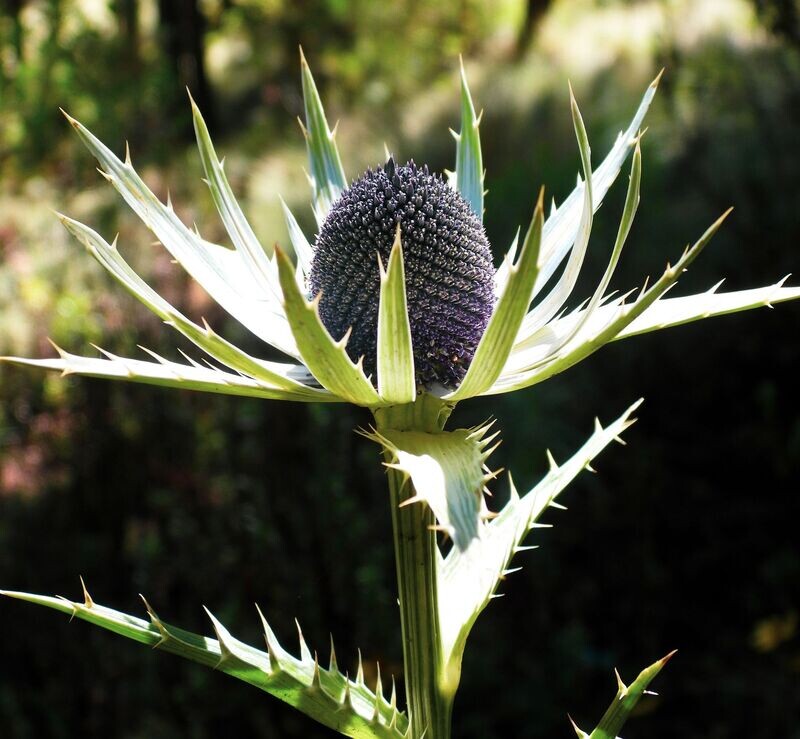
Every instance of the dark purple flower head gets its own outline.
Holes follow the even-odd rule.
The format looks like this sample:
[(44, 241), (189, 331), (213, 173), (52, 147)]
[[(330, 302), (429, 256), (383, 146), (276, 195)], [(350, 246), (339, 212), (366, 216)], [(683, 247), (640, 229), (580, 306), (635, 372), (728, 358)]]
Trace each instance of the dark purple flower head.
[(399, 223), (401, 231), (408, 307), (417, 382), (419, 388), (455, 388), (463, 378), (489, 320), (495, 303), (491, 251), (482, 224), (463, 198), (438, 175), (430, 174), (427, 167), (418, 168), (413, 161), (398, 167), (391, 157), (385, 166), (361, 175), (334, 203), (318, 234), (309, 279), (309, 297), (322, 293), (319, 309), (322, 322), (337, 341), (352, 327), (346, 350), (354, 362), (363, 356), (364, 368), (376, 384), (377, 321), (380, 293), (380, 281), (377, 254), (386, 265)]

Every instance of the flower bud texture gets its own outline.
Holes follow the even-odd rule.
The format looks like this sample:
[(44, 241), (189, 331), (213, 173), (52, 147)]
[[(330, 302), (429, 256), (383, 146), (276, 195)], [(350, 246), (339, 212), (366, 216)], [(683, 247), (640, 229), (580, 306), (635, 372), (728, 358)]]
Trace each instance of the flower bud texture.
[(308, 282), (309, 297), (321, 294), (319, 309), (321, 320), (335, 339), (340, 339), (352, 328), (346, 349), (353, 362), (362, 357), (365, 371), (376, 385), (377, 328), (380, 293), (379, 257), (386, 266), (399, 223), (403, 252), (407, 300), (417, 384), (420, 389), (455, 388), (463, 378), (495, 306), (491, 250), (481, 222), (463, 198), (439, 176), (412, 162), (399, 166), (390, 158), (385, 166), (367, 172), (358, 179), (335, 201), (318, 234)]

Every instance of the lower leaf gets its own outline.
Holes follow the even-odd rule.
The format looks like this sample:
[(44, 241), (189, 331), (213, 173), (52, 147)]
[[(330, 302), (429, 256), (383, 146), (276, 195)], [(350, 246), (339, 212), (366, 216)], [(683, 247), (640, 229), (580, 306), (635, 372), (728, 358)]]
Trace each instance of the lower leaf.
[(177, 628), (162, 621), (145, 600), (150, 622), (97, 604), (84, 588), (84, 602), (13, 591), (0, 591), (4, 595), (54, 609), (152, 647), (172, 653), (226, 673), (277, 697), (321, 723), (347, 736), (359, 739), (400, 739), (407, 736), (408, 722), (406, 715), (397, 709), (394, 688), (390, 700), (384, 698), (379, 677), (377, 692), (373, 692), (365, 685), (361, 668), (355, 681), (339, 672), (332, 651), (330, 668), (321, 668), (316, 657), (311, 655), (298, 626), (301, 653), (298, 659), (281, 647), (269, 625), (262, 615), (267, 651), (259, 650), (234, 638), (212, 614), (208, 613), (218, 639), (214, 639)]
[(618, 685), (617, 693), (609, 707), (594, 730), (589, 734), (581, 730), (573, 723), (573, 728), (580, 739), (616, 739), (622, 727), (641, 698), (647, 691), (648, 686), (675, 653), (674, 650), (641, 672), (631, 685), (627, 686), (621, 680), (619, 673), (615, 671)]

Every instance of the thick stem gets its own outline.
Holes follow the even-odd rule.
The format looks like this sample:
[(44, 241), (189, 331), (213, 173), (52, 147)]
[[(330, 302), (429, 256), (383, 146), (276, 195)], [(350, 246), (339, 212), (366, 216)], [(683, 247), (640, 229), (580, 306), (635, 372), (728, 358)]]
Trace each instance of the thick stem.
[[(443, 651), (437, 607), (437, 559), (441, 556), (438, 550), (435, 531), (431, 528), (435, 522), (431, 509), (423, 504), (401, 505), (415, 494), (412, 485), (402, 472), (389, 468), (388, 477), (392, 517), (403, 647), (405, 684), (412, 739), (449, 739), (453, 698), (452, 693), (443, 690)], [(431, 396), (423, 395), (414, 404), (384, 409), (375, 414), (379, 429), (414, 430), (433, 432), (442, 430), (451, 408)]]

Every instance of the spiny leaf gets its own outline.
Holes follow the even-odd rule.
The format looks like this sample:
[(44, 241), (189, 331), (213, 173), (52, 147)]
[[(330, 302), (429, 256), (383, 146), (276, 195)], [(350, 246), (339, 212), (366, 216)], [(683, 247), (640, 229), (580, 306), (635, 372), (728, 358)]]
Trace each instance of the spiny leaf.
[[(122, 380), (173, 388), (268, 399), (311, 401), (308, 396), (277, 388), (249, 377), (194, 363), (187, 365), (169, 361), (147, 350), (156, 360), (155, 362), (124, 358), (101, 350), (107, 358), (103, 359), (74, 355), (56, 347), (61, 357), (50, 359), (32, 359), (17, 357), (0, 357), (0, 361), (26, 366), (61, 371), (63, 375), (74, 374), (98, 378)], [(316, 402), (342, 402), (336, 395), (319, 395), (312, 398)]]
[(398, 226), (386, 271), (379, 259), (380, 279), (381, 283), (377, 335), (377, 357), (378, 391), (381, 397), (386, 403), (393, 404), (413, 403), (416, 397), (416, 386), (412, 340), (407, 307), (404, 267), (400, 227)]
[(279, 297), (272, 288), (259, 281), (240, 251), (228, 249), (204, 240), (180, 220), (169, 203), (163, 204), (146, 185), (127, 158), (125, 162), (120, 161), (112, 151), (76, 120), (68, 116), (68, 120), (85, 144), (102, 166), (101, 173), (117, 190), (130, 207), (188, 273), (227, 311), (239, 322), (264, 341), (291, 356), (299, 358)]
[[(577, 363), (613, 339), (670, 289), (692, 262), (696, 259), (729, 214), (730, 209), (712, 224), (696, 243), (685, 251), (675, 266), (668, 265), (661, 277), (631, 305), (621, 305), (606, 324), (593, 329), (592, 335), (585, 329), (553, 356), (549, 354), (550, 341), (538, 344), (530, 349), (511, 355), (507, 364), (495, 385), (487, 391), (487, 395), (508, 392), (541, 382)], [(536, 358), (537, 350), (542, 356)]]
[(487, 447), (495, 436), (487, 437), (488, 425), (475, 429), (462, 429), (446, 432), (429, 433), (414, 431), (400, 431), (388, 428), (363, 434), (384, 447), (392, 461), (387, 466), (400, 471), (407, 477), (407, 484), (413, 485), (413, 494), (402, 505), (422, 503), (429, 506), (436, 517), (438, 529), (448, 534), (453, 540), (455, 549), (466, 549), (472, 540), (480, 535), (481, 518), (486, 513), (482, 493), (487, 481), (488, 470), (485, 466)]
[(86, 248), (95, 259), (132, 294), (165, 322), (172, 326), (219, 362), (274, 389), (287, 391), (286, 399), (326, 400), (327, 391), (309, 386), (298, 379), (304, 376), (313, 381), (304, 366), (262, 360), (251, 356), (215, 333), (206, 323), (205, 329), (191, 321), (145, 283), (123, 258), (115, 244), (109, 244), (96, 232), (79, 222), (64, 216), (59, 216), (63, 224)]
[(298, 659), (281, 648), (265, 621), (264, 625), (271, 647), (268, 653), (257, 649), (238, 640), (206, 609), (217, 637), (213, 639), (177, 628), (163, 621), (145, 600), (150, 622), (97, 604), (85, 593), (83, 602), (12, 591), (0, 591), (0, 594), (57, 610), (154, 648), (175, 654), (240, 679), (288, 703), (317, 721), (347, 736), (362, 739), (402, 739), (408, 727), (407, 717), (381, 695), (373, 693), (364, 684), (351, 681), (335, 669), (321, 669), (307, 650)]
[(459, 400), (481, 394), (491, 386), (500, 374), (509, 354), (531, 299), (531, 293), (539, 267), (538, 261), (543, 223), (543, 190), (539, 197), (530, 226), (526, 235), (519, 261), (508, 269), (508, 278), (485, 331), (478, 345), (474, 357), (460, 386), (446, 397), (450, 400)]
[(555, 498), (601, 451), (633, 423), (631, 415), (639, 405), (639, 401), (626, 410), (622, 416), (605, 429), (597, 422), (594, 433), (575, 455), (560, 466), (552, 459), (550, 472), (529, 492), (521, 498), (510, 480), (511, 496), (505, 507), (484, 526), (479, 537), (471, 539), (466, 549), (453, 548), (443, 561), (439, 577), (438, 604), (445, 659), (450, 670), (459, 670), (467, 637), (478, 616), (490, 601), (500, 581), (511, 572), (508, 567), (513, 555), (522, 549), (521, 542), (530, 530), (537, 526), (536, 521), (548, 507), (556, 507)]
[(651, 682), (675, 653), (675, 650), (643, 670), (631, 685), (625, 686), (617, 672), (616, 675), (618, 686), (617, 694), (596, 728), (588, 735), (589, 739), (617, 739), (619, 732)]
[(548, 295), (532, 309), (526, 319), (526, 323), (532, 323), (535, 329), (544, 325), (560, 311), (576, 285), (587, 250), (593, 221), (594, 203), (591, 163), (591, 153), (585, 126), (570, 86), (570, 98), (573, 123), (578, 144), (585, 184), (583, 188), (583, 206), (574, 245), (569, 258), (562, 274)]
[[(550, 344), (550, 353), (555, 352), (570, 341), (582, 328), (603, 299), (618, 262), (637, 210), (640, 198), (639, 194), (641, 178), (641, 150), (638, 142), (634, 152), (629, 182), (629, 186), (617, 236), (608, 265), (586, 308), (581, 311), (583, 318), (575, 323), (574, 327), (554, 344)], [(519, 350), (530, 344), (535, 344), (540, 334), (536, 327), (544, 327), (536, 311), (531, 311), (526, 318), (514, 346), (514, 350)]]
[(225, 174), (222, 162), (217, 157), (208, 129), (197, 105), (190, 95), (196, 139), (208, 185), (217, 210), (235, 247), (258, 280), (272, 293), (275, 298), (280, 297), (275, 267), (270, 261), (252, 229), (235, 197)]
[(460, 65), (461, 95), (461, 132), (456, 135), (457, 143), (455, 182), (456, 189), (468, 203), (481, 222), (483, 220), (484, 202), (484, 171), (479, 132), (479, 117), (477, 117), (469, 89), (462, 59)]
[(322, 323), (318, 311), (317, 299), (311, 302), (307, 301), (301, 292), (291, 263), (287, 255), (281, 249), (276, 248), (281, 288), (284, 296), (286, 314), (303, 361), (317, 380), (332, 393), (358, 405), (373, 407), (382, 404), (381, 398), (363, 372), (361, 362), (354, 364), (345, 351), (347, 336), (340, 341), (334, 341)]
[(291, 243), (297, 259), (297, 263), (303, 277), (305, 277), (310, 271), (311, 265), (313, 258), (313, 249), (288, 206), (282, 198), (280, 198), (282, 208)]
[[(584, 192), (584, 184), (579, 184), (562, 204), (550, 214), (544, 226), (541, 261), (542, 267), (534, 289), (534, 296), (547, 283), (575, 242), (579, 229)], [(619, 134), (614, 145), (604, 160), (594, 171), (592, 177), (594, 209), (599, 208), (606, 194), (618, 175), (622, 164), (633, 149), (645, 116), (654, 97), (661, 76), (660, 72), (655, 80), (649, 85), (637, 110), (627, 129)]]
[(321, 225), (331, 205), (347, 187), (347, 182), (339, 153), (334, 140), (334, 135), (328, 126), (321, 100), (308, 64), (303, 53), (300, 49), (305, 117), (305, 125), (303, 131), (306, 141), (310, 170), (309, 174), (313, 191), (313, 208), (318, 224)]

